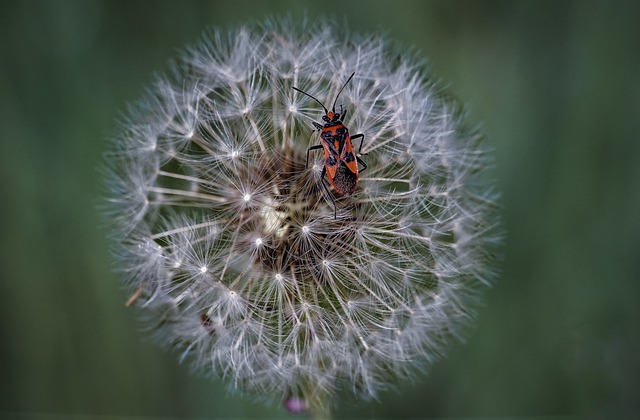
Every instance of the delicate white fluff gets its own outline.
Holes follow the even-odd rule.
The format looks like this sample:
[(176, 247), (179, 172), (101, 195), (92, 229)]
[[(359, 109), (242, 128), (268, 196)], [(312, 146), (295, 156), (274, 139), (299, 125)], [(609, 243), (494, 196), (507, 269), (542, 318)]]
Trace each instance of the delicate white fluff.
[[(349, 390), (359, 397), (374, 397), (379, 390), (436, 360), (472, 315), (476, 293), (493, 278), (494, 246), (498, 243), (494, 199), (489, 188), (478, 179), (486, 163), (480, 135), (465, 126), (459, 108), (433, 86), (422, 64), (404, 51), (396, 51), (381, 37), (355, 37), (330, 24), (320, 31), (274, 20), (259, 26), (245, 26), (231, 32), (210, 31), (201, 42), (187, 49), (168, 76), (160, 76), (141, 103), (131, 108), (108, 156), (109, 218), (113, 223), (117, 264), (126, 277), (126, 284), (164, 341), (175, 348), (200, 371), (227, 377), (233, 387), (279, 398), (297, 397), (311, 405), (326, 403), (336, 390)], [(313, 95), (330, 108), (340, 88), (354, 71), (354, 79), (343, 89), (335, 108), (348, 110), (344, 122), (352, 134), (365, 134), (361, 158), (367, 162), (353, 197), (343, 197), (322, 187), (322, 151), (311, 151), (309, 167), (305, 168), (307, 148), (321, 142), (312, 125), (324, 114), (318, 103), (292, 89), (293, 85)]]

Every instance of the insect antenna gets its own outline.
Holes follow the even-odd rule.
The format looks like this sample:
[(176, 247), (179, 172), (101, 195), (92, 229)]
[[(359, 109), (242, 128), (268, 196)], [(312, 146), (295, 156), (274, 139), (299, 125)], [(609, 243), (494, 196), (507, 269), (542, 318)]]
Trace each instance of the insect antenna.
[(353, 72), (350, 76), (337, 94), (332, 107), (332, 112), (335, 113), (335, 106), (338, 98), (341, 93), (346, 86), (351, 80), (355, 74), (355, 72)]
[(291, 87), (295, 90), (313, 99), (321, 105), (325, 112), (325, 114), (328, 114), (328, 110), (327, 109), (318, 99), (303, 91), (295, 87)]

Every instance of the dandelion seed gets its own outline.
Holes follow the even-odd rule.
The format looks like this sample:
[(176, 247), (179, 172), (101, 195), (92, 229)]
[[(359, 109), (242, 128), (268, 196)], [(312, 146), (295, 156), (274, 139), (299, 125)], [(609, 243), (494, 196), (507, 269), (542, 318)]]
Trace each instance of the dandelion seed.
[[(107, 158), (110, 193), (107, 217), (112, 221), (115, 255), (131, 297), (127, 304), (139, 306), (161, 337), (203, 373), (224, 377), (232, 388), (280, 400), (290, 412), (326, 413), (339, 395), (351, 393), (360, 398), (375, 398), (379, 391), (438, 359), (470, 320), (478, 292), (494, 278), (492, 266), (499, 239), (492, 186), (483, 182), (482, 172), (487, 163), (480, 134), (468, 128), (458, 105), (433, 85), (420, 60), (405, 51), (395, 51), (381, 36), (355, 37), (330, 24), (321, 30), (276, 20), (227, 32), (212, 31), (184, 54), (168, 76), (159, 76), (145, 99), (132, 109)], [(320, 142), (312, 124), (324, 113), (317, 103), (304, 95), (294, 95), (293, 85), (327, 100), (335, 98), (350, 73), (356, 74), (340, 94), (340, 107), (347, 111), (344, 123), (352, 133), (363, 133), (367, 167), (352, 196), (341, 196), (323, 186), (321, 157), (312, 155), (305, 169), (307, 148)], [(338, 203), (338, 217), (334, 218), (333, 199)]]

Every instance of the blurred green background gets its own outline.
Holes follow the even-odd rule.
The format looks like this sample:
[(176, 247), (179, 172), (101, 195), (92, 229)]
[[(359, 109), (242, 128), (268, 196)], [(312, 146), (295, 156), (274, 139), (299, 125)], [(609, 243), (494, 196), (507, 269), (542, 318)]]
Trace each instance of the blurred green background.
[(308, 18), (321, 26), (327, 17), (346, 17), (353, 32), (385, 31), (399, 42), (415, 46), (428, 58), (435, 77), (443, 80), (452, 92), (470, 105), (472, 119), (481, 123), (496, 157), (494, 175), (501, 191), (507, 237), (502, 277), (487, 293), (477, 323), (465, 345), (455, 344), (448, 358), (397, 391), (383, 394), (380, 403), (342, 404), (335, 417), (418, 418), (493, 417), (552, 417), (605, 418), (640, 415), (640, 137), (640, 3), (633, 1), (397, 1), (200, 1), (196, 2), (63, 0), (1, 2), (0, 20), (0, 419), (83, 419), (284, 417), (284, 411), (228, 394), (220, 382), (195, 377), (171, 355), (156, 347), (141, 330), (135, 311), (123, 308), (126, 297), (113, 273), (98, 212), (101, 179), (97, 168), (119, 112), (140, 96), (153, 71), (162, 71), (185, 43), (195, 41), (207, 24), (228, 27), (269, 14)]

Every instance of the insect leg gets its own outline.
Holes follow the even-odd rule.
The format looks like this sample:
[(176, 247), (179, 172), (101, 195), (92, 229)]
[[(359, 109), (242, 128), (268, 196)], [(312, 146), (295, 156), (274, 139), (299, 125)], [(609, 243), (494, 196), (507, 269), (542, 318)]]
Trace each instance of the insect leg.
[(356, 156), (357, 162), (361, 164), (363, 167), (364, 168), (360, 169), (360, 172), (364, 172), (365, 169), (367, 169), (367, 165), (360, 157)]
[[(356, 134), (350, 138), (353, 140), (357, 138), (361, 139), (360, 145), (358, 150), (358, 154), (362, 155), (361, 151), (364, 139), (364, 134), (360, 133), (361, 134)], [(364, 171), (367, 167), (367, 165), (360, 157), (356, 156), (357, 162), (361, 164), (364, 167), (359, 171)]]
[[(307, 151), (306, 161), (305, 168), (309, 168), (308, 167), (309, 151), (314, 150), (320, 149), (324, 146), (322, 144), (318, 145), (317, 145), (309, 147)], [(323, 174), (324, 176), (324, 171)]]
[[(361, 134), (356, 134), (350, 137), (352, 141), (358, 138), (362, 139), (361, 140), (360, 145), (358, 150), (358, 154), (362, 154), (361, 151), (363, 144), (364, 138), (364, 134), (360, 133)], [(366, 155), (365, 153), (364, 155)]]
[(337, 217), (337, 209), (335, 200), (332, 195), (325, 183), (324, 180), (326, 173), (326, 167), (323, 167), (323, 168), (320, 181), (325, 191), (332, 202), (332, 203), (334, 207), (334, 219), (338, 218)]

